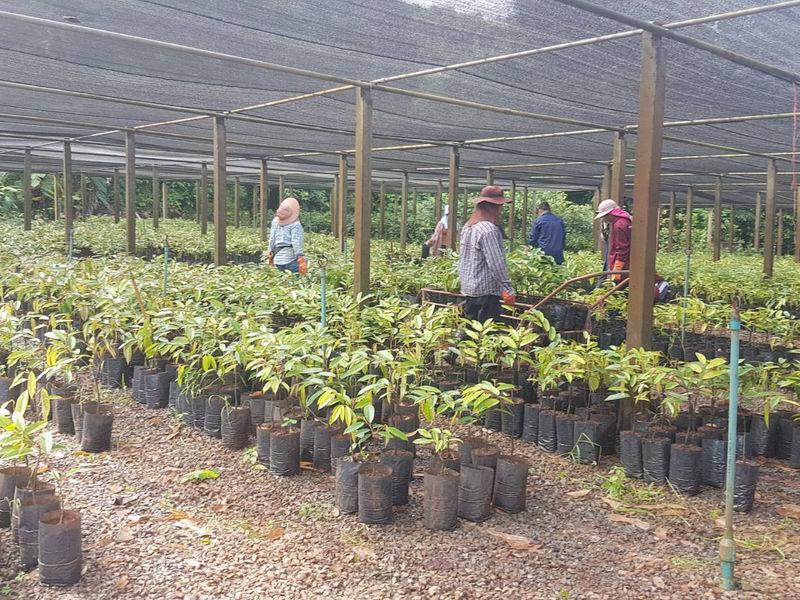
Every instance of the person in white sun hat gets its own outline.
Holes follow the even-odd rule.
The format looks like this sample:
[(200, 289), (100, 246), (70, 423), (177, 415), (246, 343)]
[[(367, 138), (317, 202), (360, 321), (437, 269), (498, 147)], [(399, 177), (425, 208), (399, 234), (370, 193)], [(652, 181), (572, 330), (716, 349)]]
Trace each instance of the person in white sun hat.
[[(599, 204), (595, 219), (602, 219), (608, 226), (608, 247), (606, 263), (608, 270), (629, 270), (630, 258), (632, 216), (623, 209), (612, 199), (606, 199)], [(623, 275), (612, 275), (611, 280), (617, 282), (623, 280)]]

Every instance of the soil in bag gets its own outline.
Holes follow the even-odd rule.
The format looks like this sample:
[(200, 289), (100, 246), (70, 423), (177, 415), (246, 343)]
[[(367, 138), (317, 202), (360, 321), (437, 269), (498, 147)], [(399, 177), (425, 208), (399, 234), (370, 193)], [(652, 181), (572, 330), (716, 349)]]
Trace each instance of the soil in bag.
[(574, 445), (574, 432), (575, 416), (557, 412), (555, 416), (557, 445), (557, 452), (563, 456), (572, 452)]
[(441, 453), (432, 453), (430, 459), (428, 466), (428, 469), (433, 472), (439, 472), (446, 468), (459, 473), (461, 465), (459, 456), (454, 450), (446, 450)]
[(793, 468), (800, 469), (800, 424), (795, 423), (792, 433), (792, 447), (789, 461), (789, 465)]
[(504, 435), (515, 438), (520, 438), (522, 434), (524, 411), (525, 406), (520, 400), (504, 407), (501, 413), (501, 430)]
[(642, 444), (641, 435), (633, 431), (625, 430), (620, 433), (620, 460), (627, 476), (633, 478), (639, 479), (643, 477), (642, 450)]
[(251, 420), (251, 433), (254, 434), (258, 426), (266, 421), (265, 417), (266, 401), (263, 396), (246, 395), (243, 399), (243, 405), (249, 407)]
[(96, 453), (109, 451), (111, 447), (113, 424), (112, 404), (86, 403), (83, 414), (83, 434), (81, 444), (81, 449), (85, 452)]
[(335, 483), (335, 506), (344, 514), (352, 514), (358, 512), (358, 472), (362, 463), (355, 461), (350, 456), (346, 456), (335, 459), (336, 468)]
[(315, 429), (314, 437), (313, 464), (314, 468), (326, 472), (331, 472), (331, 445), (333, 428), (322, 424), (318, 424)]
[(9, 528), (11, 525), (12, 504), (17, 486), (24, 486), (29, 480), (32, 471), (26, 467), (5, 467), (0, 470), (0, 528)]
[(392, 470), (389, 464), (370, 462), (361, 465), (358, 474), (358, 521), (367, 524), (387, 524), (393, 521), (393, 508), (392, 493), (393, 483)]
[(249, 407), (240, 407), (224, 406), (221, 412), (221, 437), (223, 446), (231, 450), (240, 450), (244, 448), (248, 445), (251, 425), (251, 417)]
[(682, 494), (689, 496), (697, 495), (701, 490), (703, 449), (695, 445), (679, 444), (672, 444), (670, 451), (669, 470), (669, 482)]
[(423, 516), (424, 525), (427, 529), (447, 531), (453, 529), (457, 525), (458, 513), (459, 474), (449, 469), (438, 471), (426, 471), (424, 478)]
[(336, 459), (350, 455), (350, 447), (352, 441), (350, 435), (341, 433), (336, 433), (331, 436), (331, 445), (330, 456), (332, 464), (335, 459)]
[(702, 462), (701, 479), (704, 484), (719, 488), (724, 485), (727, 462), (727, 441), (720, 439), (711, 439), (707, 438), (702, 440)]
[(11, 502), (11, 521), (12, 537), (14, 542), (18, 542), (19, 527), (20, 519), (20, 508), (21, 504), (36, 498), (54, 496), (55, 494), (55, 485), (37, 480), (35, 486), (28, 481), (18, 483), (14, 493), (14, 497)]
[(112, 389), (117, 389), (122, 386), (123, 376), (127, 367), (124, 357), (115, 358), (107, 357), (103, 361), (103, 366), (101, 374), (101, 383), (105, 386)]
[(667, 438), (647, 438), (642, 440), (642, 457), (644, 481), (648, 483), (655, 483), (661, 485), (665, 485), (669, 471), (669, 464), (671, 441)]
[(300, 423), (300, 458), (302, 462), (313, 462), (314, 447), (315, 429), (318, 423), (313, 419), (302, 419)]
[(52, 400), (53, 417), (56, 427), (58, 433), (73, 435), (75, 434), (74, 424), (72, 414), (72, 404), (78, 401), (72, 397), (63, 397), (61, 398), (56, 398)]
[(749, 435), (750, 450), (752, 450), (754, 456), (774, 457), (776, 453), (778, 432), (778, 419), (770, 418), (768, 425), (764, 420), (764, 416), (760, 414), (755, 414), (753, 418)]
[(591, 420), (589, 421), (575, 421), (574, 426), (574, 446), (577, 459), (584, 464), (592, 464), (598, 462), (601, 454), (601, 433), (603, 424)]
[(556, 426), (556, 412), (552, 410), (541, 410), (539, 414), (538, 443), (539, 448), (548, 452), (555, 452), (557, 449)]
[(172, 380), (170, 383), (168, 398), (168, 406), (173, 412), (177, 412), (177, 400), (181, 392), (181, 386), (176, 380)]
[(472, 459), (471, 464), (478, 466), (488, 467), (494, 470), (497, 464), (497, 460), (500, 453), (499, 448), (493, 445), (487, 445), (474, 449), (472, 452)]
[(381, 453), (380, 459), (380, 463), (388, 466), (392, 470), (391, 485), (391, 491), (392, 503), (396, 506), (408, 504), (409, 498), (409, 486), (411, 481), (413, 468), (413, 454), (407, 451), (401, 450), (389, 450)]
[(537, 444), (538, 438), (539, 414), (541, 406), (537, 404), (525, 404), (524, 406), (522, 435), (521, 436), (522, 441), (533, 444)]
[(219, 395), (212, 395), (207, 397), (205, 404), (205, 411), (203, 425), (203, 430), (205, 434), (213, 438), (221, 439), (221, 430), (221, 416), (222, 410), (225, 405), (225, 399)]
[(759, 464), (749, 461), (737, 461), (735, 471), (735, 479), (733, 505), (733, 509), (738, 512), (750, 512), (753, 507), (759, 474)]
[(169, 400), (169, 394), (170, 374), (166, 372), (158, 372), (153, 374), (145, 375), (143, 387), (145, 402), (146, 406), (150, 409), (157, 409), (167, 407)]
[(300, 470), (300, 431), (296, 428), (279, 428), (273, 429), (270, 438), (270, 470), (273, 474), (283, 476), (289, 476), (298, 474)]
[(19, 512), (18, 538), (19, 546), (20, 562), (23, 568), (27, 570), (34, 568), (38, 564), (39, 544), (39, 520), (45, 513), (60, 509), (60, 501), (55, 495), (45, 496), (38, 495), (34, 498), (29, 498), (20, 502)]
[(481, 522), (489, 518), (491, 514), (491, 505), (493, 490), (494, 470), (488, 467), (483, 467), (475, 465), (462, 463), (459, 481), (458, 504), (458, 516), (473, 522)]
[(529, 468), (528, 462), (523, 457), (502, 455), (498, 459), (495, 476), (493, 495), (493, 504), (500, 509), (510, 513), (517, 513), (525, 510), (526, 502), (527, 479)]
[(461, 464), (472, 464), (472, 453), (474, 449), (487, 445), (487, 441), (482, 438), (472, 437), (465, 437), (458, 446), (459, 458)]
[(44, 514), (39, 521), (38, 542), (39, 580), (42, 584), (54, 586), (68, 586), (77, 583), (81, 578), (82, 567), (81, 522), (80, 514), (76, 511), (64, 510), (56, 510)]
[(776, 444), (776, 457), (786, 460), (790, 459), (792, 451), (794, 421), (791, 416), (785, 415), (778, 420), (778, 438)]
[(270, 437), (272, 432), (273, 426), (271, 423), (263, 423), (258, 425), (256, 432), (256, 445), (257, 459), (258, 463), (268, 467), (270, 459)]
[(502, 417), (500, 409), (496, 407), (488, 409), (485, 413), (484, 418), (484, 427), (491, 430), (496, 431), (500, 431), (502, 426)]

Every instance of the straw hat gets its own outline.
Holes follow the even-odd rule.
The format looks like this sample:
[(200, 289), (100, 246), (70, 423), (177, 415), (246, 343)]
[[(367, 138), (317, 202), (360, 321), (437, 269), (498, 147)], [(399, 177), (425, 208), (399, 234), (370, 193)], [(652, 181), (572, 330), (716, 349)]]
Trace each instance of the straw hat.
[(594, 219), (596, 220), (601, 218), (607, 215), (619, 207), (617, 203), (612, 199), (606, 199), (599, 204), (597, 209), (597, 213)]
[(481, 191), (480, 195), (474, 199), (474, 203), (477, 204), (482, 202), (486, 202), (494, 204), (501, 205), (512, 201), (512, 199), (504, 196), (503, 188), (500, 186), (491, 185), (489, 186), (485, 186)]
[(294, 223), (299, 219), (300, 207), (298, 200), (293, 197), (288, 197), (281, 202), (276, 212), (276, 218), (279, 225), (286, 225)]

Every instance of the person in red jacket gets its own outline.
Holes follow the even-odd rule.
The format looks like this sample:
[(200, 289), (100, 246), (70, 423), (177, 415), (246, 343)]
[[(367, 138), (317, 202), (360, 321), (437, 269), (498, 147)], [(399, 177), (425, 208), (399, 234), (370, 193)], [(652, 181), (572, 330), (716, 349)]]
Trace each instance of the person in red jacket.
[[(595, 219), (603, 219), (609, 226), (609, 234), (607, 264), (609, 270), (628, 270), (630, 265), (630, 253), (632, 218), (630, 214), (623, 209), (612, 199), (608, 199), (601, 202), (598, 207)], [(612, 275), (612, 281), (618, 282), (623, 279), (623, 275)]]

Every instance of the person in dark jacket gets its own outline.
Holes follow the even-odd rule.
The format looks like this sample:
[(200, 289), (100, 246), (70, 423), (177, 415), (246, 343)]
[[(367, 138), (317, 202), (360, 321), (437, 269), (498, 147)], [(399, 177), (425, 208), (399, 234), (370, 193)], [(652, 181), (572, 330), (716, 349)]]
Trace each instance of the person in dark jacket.
[(550, 207), (549, 203), (543, 202), (539, 205), (538, 212), (538, 217), (534, 222), (530, 233), (529, 244), (534, 247), (541, 249), (545, 255), (552, 257), (557, 264), (562, 264), (564, 260), (564, 251), (566, 235), (566, 228), (563, 219), (553, 214)]

